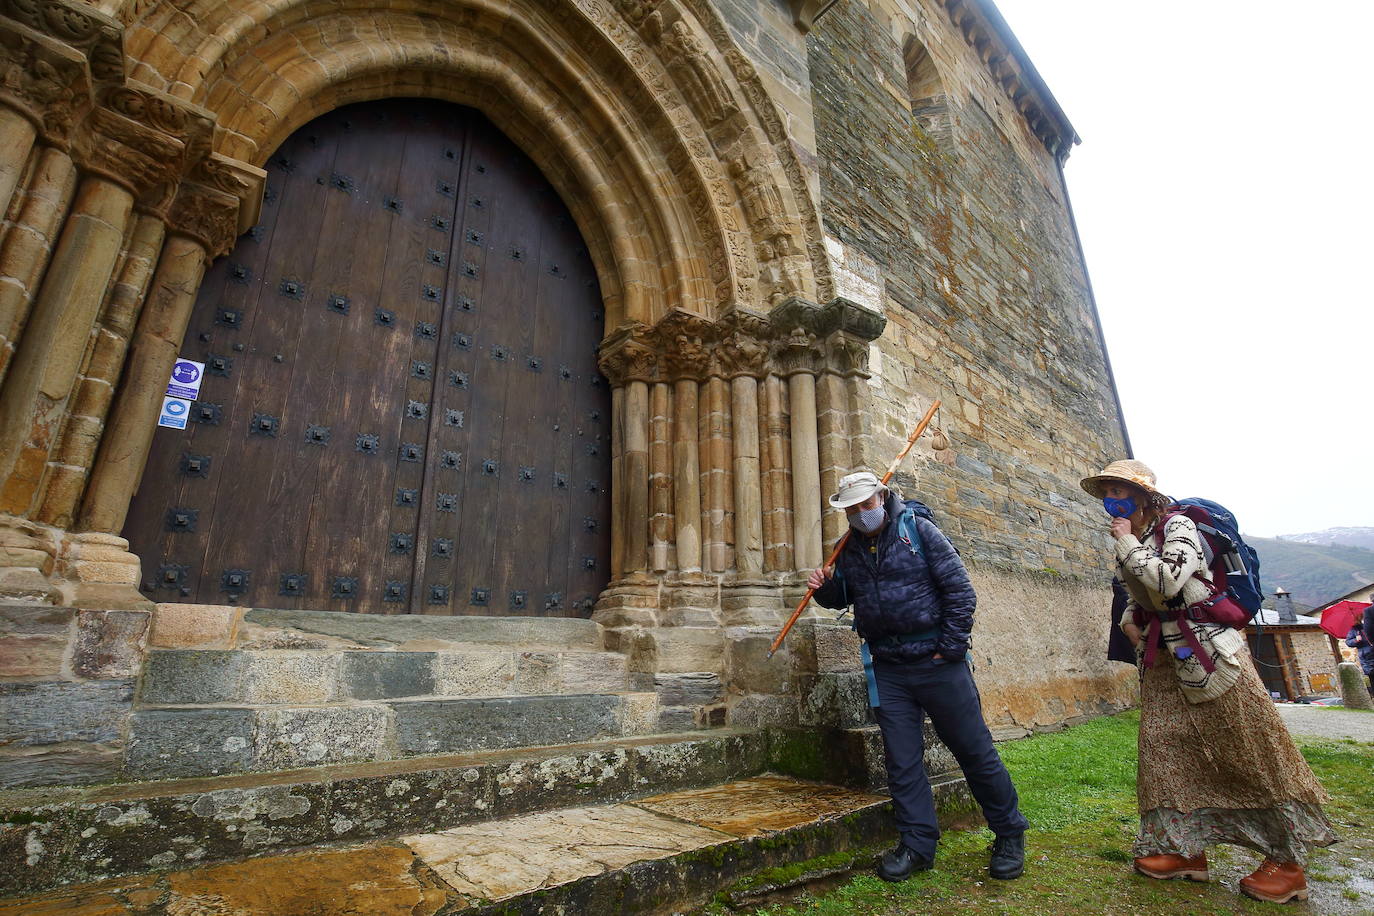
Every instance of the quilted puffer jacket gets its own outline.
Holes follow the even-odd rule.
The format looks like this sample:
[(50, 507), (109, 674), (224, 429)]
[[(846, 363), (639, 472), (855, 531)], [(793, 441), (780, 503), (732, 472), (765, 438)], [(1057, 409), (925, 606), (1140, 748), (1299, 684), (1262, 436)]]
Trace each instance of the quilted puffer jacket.
[[(906, 508), (892, 492), (885, 503), (889, 522), (878, 535), (876, 556), (869, 552), (867, 538), (854, 531), (837, 561), (834, 575), (813, 594), (817, 604), (834, 610), (853, 604), (857, 629), (877, 660), (912, 661), (938, 651), (948, 661), (963, 660), (967, 650), (977, 598), (963, 563), (946, 536), (928, 519), (914, 517), (922, 542), (915, 550), (902, 539), (896, 520)], [(937, 630), (928, 638), (913, 640), (904, 638)]]

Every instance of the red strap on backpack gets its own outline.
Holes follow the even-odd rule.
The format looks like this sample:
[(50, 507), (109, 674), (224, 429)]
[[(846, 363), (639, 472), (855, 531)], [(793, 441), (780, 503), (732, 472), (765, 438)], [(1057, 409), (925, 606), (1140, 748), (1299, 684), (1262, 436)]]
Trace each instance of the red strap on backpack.
[[(1185, 608), (1174, 612), (1174, 619), (1193, 654), (1208, 674), (1214, 672), (1215, 664), (1209, 655), (1205, 652), (1190, 625)], [(1153, 667), (1162, 639), (1162, 621), (1168, 613), (1151, 614), (1148, 624), (1144, 662), (1146, 668)]]

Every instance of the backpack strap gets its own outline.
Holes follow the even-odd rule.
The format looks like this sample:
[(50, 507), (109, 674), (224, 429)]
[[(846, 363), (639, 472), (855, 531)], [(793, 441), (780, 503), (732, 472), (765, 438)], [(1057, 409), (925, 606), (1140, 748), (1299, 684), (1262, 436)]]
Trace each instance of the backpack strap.
[[(1204, 651), (1192, 628), (1185, 609), (1179, 609), (1176, 613), (1175, 621), (1191, 651), (1208, 674), (1214, 673), (1215, 664), (1208, 654)], [(1164, 615), (1156, 613), (1150, 615), (1146, 640), (1146, 647), (1143, 663), (1145, 668), (1153, 667), (1158, 650), (1162, 642), (1162, 622)]]
[[(1208, 587), (1211, 598), (1215, 598), (1224, 593), (1226, 589), (1216, 583), (1226, 581), (1224, 562), (1214, 549), (1213, 567), (1208, 569), (1211, 574), (1210, 578), (1201, 570), (1194, 571), (1193, 576)], [(1187, 517), (1186, 511), (1170, 512), (1161, 517), (1157, 523), (1154, 535), (1157, 552), (1162, 553), (1165, 536), (1165, 529), (1170, 520), (1181, 515)], [(1180, 609), (1184, 606), (1181, 591), (1176, 597), (1165, 604), (1172, 609)], [(1199, 538), (1205, 538), (1202, 528), (1195, 523), (1199, 533)]]
[(914, 554), (924, 556), (924, 549), (923, 540), (918, 527), (915, 511), (907, 507), (898, 518), (898, 538)]

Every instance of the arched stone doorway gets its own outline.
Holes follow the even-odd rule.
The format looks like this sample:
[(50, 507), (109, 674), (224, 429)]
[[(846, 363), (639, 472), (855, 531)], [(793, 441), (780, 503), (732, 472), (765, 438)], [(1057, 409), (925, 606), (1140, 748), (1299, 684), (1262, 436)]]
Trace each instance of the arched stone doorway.
[(206, 364), (206, 377), (185, 429), (159, 429), (123, 533), (143, 564), (143, 593), (154, 600), (390, 613), (587, 615), (610, 575), (610, 393), (594, 359), (604, 319), (594, 268), (566, 207), (529, 159), (478, 112), (437, 101), (394, 99), (344, 106), (301, 126), (270, 158), (261, 220), (205, 275), (180, 354)]
[[(59, 241), (32, 308), (34, 314), (4, 381), (11, 396), (0, 404), (0, 474), (11, 497), (0, 531), (14, 565), (2, 570), (10, 592), (97, 607), (148, 606), (137, 589), (150, 575), (120, 536), (150, 453), (161, 394), (176, 356), (198, 342), (189, 327), (204, 276), (256, 221), (265, 167), (286, 138), (321, 114), (350, 104), (405, 97), (441, 100), (478, 109), (527, 153), (567, 204), (595, 267), (604, 315), (597, 357), (610, 386), (610, 587), (601, 593), (598, 619), (613, 629), (771, 621), (844, 520), (821, 517), (818, 495), (865, 452), (866, 344), (882, 330), (882, 315), (836, 297), (812, 188), (770, 88), (710, 4), (521, 0), (495, 5), (479, 0), (370, 11), (284, 2), (260, 5), (194, 1), (115, 4), (117, 19), (94, 15), (94, 62), (127, 54), (127, 86), (99, 86), (76, 115), (71, 155), (31, 139), (24, 156), (65, 166), (66, 174), (35, 167), (31, 189), (77, 203), (65, 223), (102, 232), (100, 247)], [(96, 349), (52, 367), (42, 364), (62, 328), (91, 325)]]

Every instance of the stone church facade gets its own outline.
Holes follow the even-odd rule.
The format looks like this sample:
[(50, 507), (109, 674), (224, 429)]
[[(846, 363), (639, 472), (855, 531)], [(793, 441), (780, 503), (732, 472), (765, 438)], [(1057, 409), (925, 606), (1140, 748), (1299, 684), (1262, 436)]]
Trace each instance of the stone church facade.
[[(243, 617), (243, 607), (437, 616), (590, 617), (641, 684), (656, 686), (676, 728), (804, 721), (816, 641), (765, 660), (767, 645), (846, 524), (823, 500), (850, 468), (883, 469), (936, 398), (938, 434), (921, 440), (896, 483), (928, 503), (972, 569), (980, 596), (974, 652), (988, 720), (1008, 735), (1125, 705), (1130, 680), (1106, 664), (1105, 526), (1075, 481), (1125, 451), (1124, 433), (1062, 175), (1075, 132), (993, 6), (980, 0), (489, 0), (322, 3), (305, 0), (0, 0), (0, 204), (0, 593), (9, 604), (7, 682), (64, 686), (134, 676), (160, 616), (208, 630)], [(564, 309), (518, 344), (524, 313), (511, 311), (510, 344), (465, 329), (463, 311), (538, 301), (561, 272), (582, 292), (547, 294)], [(187, 431), (158, 428), (167, 380), (179, 355), (210, 367)], [(279, 269), (285, 246), (329, 237), (310, 275)], [(514, 522), (534, 518), (483, 564), (444, 572)], [(537, 178), (553, 189), (504, 230), (508, 199)], [(485, 392), (494, 359), (510, 374), (501, 407), (451, 400)], [(541, 412), (561, 373), (591, 400)], [(393, 426), (350, 426), (350, 390)], [(406, 254), (393, 285), (366, 287), (393, 268), (366, 258), (381, 248)], [(545, 539), (567, 547), (523, 580), (522, 562)], [(254, 334), (272, 326), (302, 343), (284, 353)], [(398, 158), (424, 135), (433, 132), (433, 162)], [(547, 253), (554, 222), (572, 233), (560, 263)], [(220, 500), (192, 502), (202, 470), (218, 482)], [(387, 187), (366, 170), (390, 155), (397, 164)], [(24, 606), (71, 609), (68, 619), (24, 617)], [(336, 399), (331, 420), (292, 408)], [(388, 136), (361, 154), (347, 138)], [(308, 158), (338, 137), (335, 159)], [(313, 367), (278, 379), (272, 365)], [(357, 568), (329, 567), (352, 548)], [(531, 427), (510, 425), (530, 401)], [(527, 454), (507, 447), (549, 435)]]

